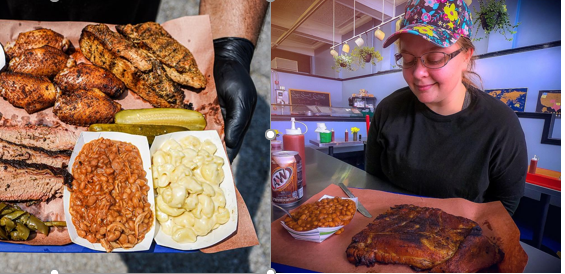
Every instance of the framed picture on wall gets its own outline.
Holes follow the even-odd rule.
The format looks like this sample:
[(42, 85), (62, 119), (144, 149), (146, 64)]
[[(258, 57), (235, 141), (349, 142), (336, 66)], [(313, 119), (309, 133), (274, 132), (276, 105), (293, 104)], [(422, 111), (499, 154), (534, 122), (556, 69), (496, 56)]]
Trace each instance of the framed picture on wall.
[(488, 89), (484, 91), (494, 97), (498, 99), (507, 105), (512, 109), (517, 112), (524, 112), (525, 108), (526, 98), (527, 92), (527, 88), (513, 88), (509, 89)]
[(549, 113), (554, 114), (559, 118), (561, 114), (561, 90), (540, 90), (539, 92), (537, 101), (536, 112), (545, 113)]

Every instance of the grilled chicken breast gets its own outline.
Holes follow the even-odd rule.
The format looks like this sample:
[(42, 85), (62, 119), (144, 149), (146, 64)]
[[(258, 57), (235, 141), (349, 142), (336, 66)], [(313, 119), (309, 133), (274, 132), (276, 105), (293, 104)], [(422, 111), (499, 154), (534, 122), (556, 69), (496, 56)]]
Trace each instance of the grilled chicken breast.
[[(400, 205), (392, 208), (379, 216), (363, 230), (353, 237), (351, 243), (346, 251), (348, 261), (356, 265), (362, 265), (373, 266), (376, 262), (385, 263), (397, 263), (404, 264), (421, 269), (429, 269), (441, 265), (453, 257), (464, 242), (468, 245), (475, 243), (485, 244), (478, 238), (471, 238), (472, 242), (465, 242), (469, 235), (482, 236), (482, 230), (476, 222), (462, 217), (451, 215), (437, 208), (429, 208), (410, 205)], [(486, 260), (490, 262), (489, 266), (502, 260), (497, 251), (485, 255), (493, 258)], [(461, 253), (458, 258), (472, 259), (467, 254)], [(453, 265), (444, 265), (445, 270), (453, 270)], [(492, 246), (490, 250), (498, 250), (498, 246)], [(470, 252), (468, 248), (460, 252)], [(441, 272), (442, 267), (434, 269)]]
[(88, 126), (95, 123), (108, 123), (112, 122), (116, 113), (121, 110), (121, 106), (119, 103), (115, 102), (102, 92), (95, 88), (88, 90), (77, 90), (69, 92), (60, 92), (57, 97), (53, 111), (56, 116), (63, 122), (79, 126)]
[[(81, 50), (85, 57), (94, 64), (108, 70), (121, 80), (122, 80), (127, 87), (155, 107), (174, 108), (184, 108), (184, 93), (174, 82), (169, 79), (160, 62), (149, 53), (143, 50), (135, 48), (132, 42), (128, 41), (117, 33), (113, 32), (105, 25), (101, 24), (97, 25), (88, 25), (83, 30), (79, 41)], [(142, 57), (147, 58), (143, 60), (149, 62), (150, 69), (146, 71), (139, 69), (140, 64), (135, 65), (132, 56)], [(129, 46), (123, 46), (121, 51), (117, 53), (115, 45), (120, 44)], [(124, 52), (130, 50), (135, 52), (129, 53)], [(123, 56), (129, 56), (129, 59)], [(146, 52), (142, 54), (138, 52)]]
[(205, 88), (207, 81), (203, 74), (199, 70), (195, 59), (190, 51), (176, 40), (160, 25), (154, 22), (141, 23), (143, 24), (134, 25), (116, 26), (118, 32), (125, 36), (133, 42), (152, 53), (163, 65), (169, 77), (174, 81), (182, 85), (190, 86), (196, 88)]
[(37, 48), (47, 45), (61, 50), (65, 53), (72, 43), (62, 35), (49, 29), (38, 29), (32, 31), (24, 32), (20, 33), (17, 38), (15, 42), (6, 45), (6, 52), (10, 59), (20, 55), (26, 50), (30, 49)]
[(52, 78), (67, 66), (73, 66), (74, 60), (60, 50), (46, 45), (41, 47), (32, 49), (25, 50), (22, 54), (11, 59), (8, 68), (11, 71), (31, 74), (37, 76), (44, 76), (50, 78)]
[(135, 25), (128, 24), (126, 25), (120, 25), (116, 26), (116, 30), (123, 35), (139, 46), (142, 46), (142, 39), (153, 36), (173, 38), (159, 23), (153, 22), (148, 22)]
[(104, 69), (91, 64), (82, 63), (73, 67), (67, 68), (60, 72), (54, 79), (54, 83), (61, 89), (65, 91), (70, 91), (82, 89), (87, 89), (85, 90), (96, 88), (111, 97), (117, 97), (121, 95), (126, 88), (124, 83), (110, 72)]
[(49, 107), (53, 106), (56, 98), (57, 90), (56, 86), (46, 77), (35, 76), (23, 73), (11, 72), (0, 73), (0, 93), (8, 102), (17, 107), (22, 107), (30, 114), (31, 114)]
[[(152, 69), (152, 65), (151, 61), (153, 57), (145, 51), (138, 48), (131, 42), (125, 39), (119, 34), (110, 30), (108, 26), (104, 24), (98, 24), (96, 25), (89, 25), (84, 28), (81, 35), (81, 40), (84, 33), (86, 32), (93, 35), (97, 38), (104, 47), (107, 50), (117, 57), (120, 57), (128, 61), (136, 68), (141, 71), (147, 71)], [(90, 58), (81, 45), (81, 50), (87, 59), (88, 59), (95, 64), (99, 65)]]

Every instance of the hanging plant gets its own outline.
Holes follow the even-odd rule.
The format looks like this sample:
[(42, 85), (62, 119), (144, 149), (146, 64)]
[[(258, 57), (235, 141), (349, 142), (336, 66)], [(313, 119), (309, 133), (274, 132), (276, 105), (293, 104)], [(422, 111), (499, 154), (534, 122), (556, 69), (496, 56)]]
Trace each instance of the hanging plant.
[(355, 60), (360, 67), (363, 68), (365, 67), (365, 64), (370, 62), (372, 65), (376, 65), (376, 63), (382, 61), (383, 59), (380, 53), (380, 52), (375, 50), (374, 47), (370, 47), (364, 46), (366, 47), (359, 47), (354, 49), (351, 56), (355, 57)]
[[(506, 0), (479, 0), (480, 10), (479, 12), (473, 6), (474, 12), (473, 16), (475, 19), (473, 24), (477, 26), (476, 36), (479, 26), (483, 28), (487, 38), (491, 32), (497, 32), (503, 35), (507, 41), (512, 41), (512, 36), (512, 35), (516, 33), (515, 29), (517, 28), (520, 23), (513, 25), (510, 22), (505, 1)], [(473, 41), (481, 41), (484, 37), (474, 38)], [(507, 33), (511, 35), (510, 39), (507, 37)]]
[(333, 67), (331, 68), (338, 72), (342, 69), (347, 69), (351, 71), (354, 71), (353, 67), (351, 66), (353, 62), (353, 57), (346, 54), (342, 54), (344, 55), (334, 56), (334, 60), (335, 62)]

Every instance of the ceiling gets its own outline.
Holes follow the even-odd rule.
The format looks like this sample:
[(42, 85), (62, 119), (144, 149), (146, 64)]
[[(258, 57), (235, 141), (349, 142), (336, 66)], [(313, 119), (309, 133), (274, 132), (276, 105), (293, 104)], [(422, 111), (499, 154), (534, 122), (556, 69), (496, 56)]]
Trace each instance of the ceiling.
[[(279, 49), (306, 55), (313, 56), (316, 49), (324, 45), (332, 46), (332, 40), (337, 44), (342, 42), (341, 36), (352, 31), (354, 24), (354, 4), (355, 6), (355, 26), (360, 26), (375, 19), (380, 23), (383, 16), (383, 3), (384, 5), (384, 21), (393, 17), (393, 5), (399, 6), (408, 0), (277, 0), (271, 3), (271, 48)], [(335, 1), (335, 34), (333, 28), (334, 20), (334, 1)]]

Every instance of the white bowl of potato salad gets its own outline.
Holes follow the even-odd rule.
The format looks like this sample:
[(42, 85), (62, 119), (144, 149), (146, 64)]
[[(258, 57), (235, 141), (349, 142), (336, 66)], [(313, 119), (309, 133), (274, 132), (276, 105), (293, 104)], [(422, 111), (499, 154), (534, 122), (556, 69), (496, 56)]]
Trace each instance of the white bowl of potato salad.
[(236, 231), (238, 217), (237, 204), (234, 181), (227, 156), (220, 138), (217, 132), (213, 130), (206, 131), (189, 131), (172, 133), (156, 137), (150, 149), (151, 157), (157, 221), (155, 240), (157, 244), (168, 247), (181, 250), (195, 250), (211, 246), (223, 240)]

